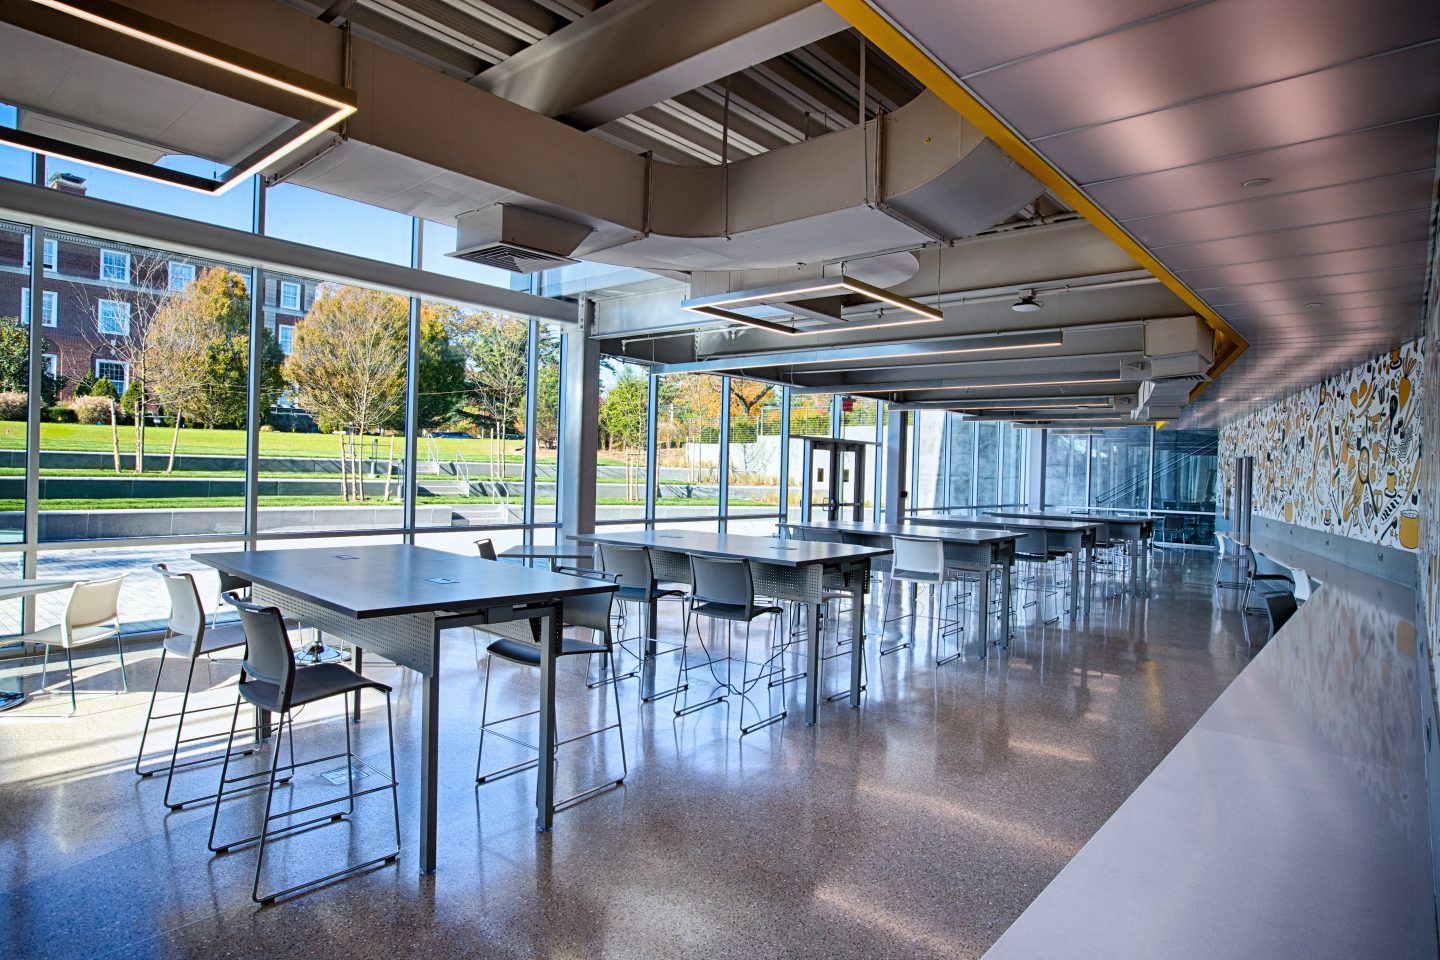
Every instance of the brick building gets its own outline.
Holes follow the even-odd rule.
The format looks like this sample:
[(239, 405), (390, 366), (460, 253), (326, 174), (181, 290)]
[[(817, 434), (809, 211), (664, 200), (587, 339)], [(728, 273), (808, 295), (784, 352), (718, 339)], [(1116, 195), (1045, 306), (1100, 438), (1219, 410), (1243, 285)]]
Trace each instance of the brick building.
[[(109, 378), (122, 393), (132, 376), (123, 345), (143, 316), (150, 315), (171, 294), (182, 290), (206, 271), (222, 266), (213, 261), (72, 235), (46, 237), (43, 254), (43, 354), (48, 371), (62, 378), (61, 398), (72, 396), (75, 385), (88, 375)], [(0, 317), (27, 322), (30, 314), (30, 238), (27, 226), (0, 221)], [(296, 276), (266, 274), (264, 284), (263, 314), (265, 325), (287, 354), (290, 350), (294, 326), (303, 318), (316, 297), (317, 282)], [(50, 188), (83, 194), (84, 180), (59, 173), (51, 178)]]

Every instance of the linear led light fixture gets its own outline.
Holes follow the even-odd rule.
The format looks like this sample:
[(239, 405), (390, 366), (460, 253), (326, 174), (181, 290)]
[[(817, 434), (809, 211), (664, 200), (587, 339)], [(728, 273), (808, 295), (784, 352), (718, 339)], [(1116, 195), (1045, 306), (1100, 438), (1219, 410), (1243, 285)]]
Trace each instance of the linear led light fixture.
[[(1041, 349), (1064, 346), (1063, 333), (1057, 329), (1048, 330), (965, 335), (940, 339), (893, 343), (875, 343), (838, 347), (814, 348), (749, 355), (736, 355), (690, 362), (658, 365), (654, 371), (663, 374), (774, 367), (789, 367), (838, 362), (881, 360), (1017, 350)], [(835, 390), (845, 393), (860, 393), (842, 385)]]
[[(938, 386), (910, 385), (906, 383), (859, 385), (845, 384), (842, 390), (848, 395), (860, 395), (898, 393), (967, 391), (987, 389), (1001, 389), (1100, 384), (1116, 384), (1124, 382), (1119, 376), (1100, 378), (1091, 377), (1041, 380), (1019, 380), (1012, 382), (1000, 382), (942, 385)], [(828, 387), (802, 388), (801, 393), (817, 392), (822, 393), (834, 392), (839, 388)], [(967, 402), (962, 399), (955, 402)]]
[[(731, 292), (683, 300), (681, 306), (684, 310), (728, 321), (745, 324), (789, 336), (811, 335), (829, 332), (887, 328), (940, 321), (944, 319), (941, 311), (848, 276), (842, 275), (833, 279), (805, 280), (762, 288)], [(846, 292), (900, 309), (911, 315), (908, 319), (849, 323), (838, 316), (826, 318), (826, 324), (812, 329), (801, 329), (771, 320), (754, 317), (723, 308), (744, 305), (775, 305), (780, 309), (824, 295), (842, 295)], [(796, 307), (797, 311), (808, 317), (817, 318), (815, 312)]]
[[(217, 69), (268, 86), (314, 103), (320, 112), (312, 122), (302, 122), (296, 135), (270, 142), (236, 164), (218, 180), (174, 170), (15, 129), (0, 128), (0, 143), (35, 153), (40, 153), (210, 195), (220, 195), (285, 157), (355, 113), (357, 108), (352, 92), (309, 76), (297, 83), (274, 74), (293, 72), (267, 61), (104, 0), (28, 0), (36, 4)], [(162, 28), (173, 36), (161, 36)]]

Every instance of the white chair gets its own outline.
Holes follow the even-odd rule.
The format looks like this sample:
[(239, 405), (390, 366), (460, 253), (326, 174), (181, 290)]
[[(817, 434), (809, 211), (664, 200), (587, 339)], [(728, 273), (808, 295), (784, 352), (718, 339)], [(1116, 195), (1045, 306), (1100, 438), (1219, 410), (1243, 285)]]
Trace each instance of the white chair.
[(69, 687), (73, 713), (77, 706), (72, 649), (111, 639), (115, 640), (119, 659), (123, 690), (128, 693), (128, 683), (125, 676), (118, 615), (118, 597), (124, 576), (109, 579), (77, 583), (71, 591), (61, 622), (15, 638), (23, 643), (45, 646), (45, 653), (42, 668), (41, 688), (47, 686), (49, 657), (52, 646), (65, 649), (69, 671)]
[[(937, 666), (961, 657), (963, 650), (958, 638), (961, 628), (958, 619), (941, 621), (936, 611), (945, 607), (943, 594), (945, 585), (951, 583), (942, 540), (929, 538), (901, 536), (892, 536), (893, 552), (890, 584), (928, 587), (933, 636), (936, 644)], [(951, 632), (957, 636), (957, 647), (954, 654), (940, 656), (940, 641)], [(891, 620), (888, 615), (891, 591), (888, 583), (882, 606), (881, 624), (882, 638), (886, 626)], [(913, 641), (906, 641), (887, 648), (882, 646), (881, 655), (909, 647)], [(940, 593), (939, 607), (937, 607), (937, 587)]]

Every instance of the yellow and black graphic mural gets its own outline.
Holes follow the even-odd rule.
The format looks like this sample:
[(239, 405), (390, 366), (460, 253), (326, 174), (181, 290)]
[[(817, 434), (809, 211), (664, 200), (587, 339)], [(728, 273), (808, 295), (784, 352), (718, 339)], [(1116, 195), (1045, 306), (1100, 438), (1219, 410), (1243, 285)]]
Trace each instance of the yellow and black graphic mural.
[(1254, 510), (1258, 515), (1367, 542), (1413, 550), (1421, 545), (1421, 468), (1423, 340), (1416, 340), (1221, 428), (1220, 449), (1222, 476), (1229, 476), (1232, 458), (1247, 455), (1255, 457)]

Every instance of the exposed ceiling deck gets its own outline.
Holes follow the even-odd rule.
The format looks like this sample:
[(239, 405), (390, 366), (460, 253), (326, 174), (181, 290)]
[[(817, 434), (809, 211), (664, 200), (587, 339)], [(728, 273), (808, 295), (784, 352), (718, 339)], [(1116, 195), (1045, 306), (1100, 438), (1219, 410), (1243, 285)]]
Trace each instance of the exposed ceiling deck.
[[(938, 4), (923, 0), (839, 0), (834, 5), (904, 63), (909, 55), (925, 56), (1004, 122), (1248, 340), (1252, 347), (1186, 411), (1185, 424), (1213, 425), (1419, 335), (1433, 255), (1437, 120), (1440, 115), (1440, 5), (1399, 0), (1200, 0), (1108, 0), (1085, 4), (1048, 0), (1019, 4)], [(870, 10), (904, 35), (887, 43)]]

